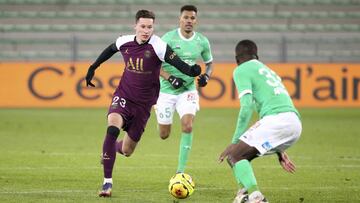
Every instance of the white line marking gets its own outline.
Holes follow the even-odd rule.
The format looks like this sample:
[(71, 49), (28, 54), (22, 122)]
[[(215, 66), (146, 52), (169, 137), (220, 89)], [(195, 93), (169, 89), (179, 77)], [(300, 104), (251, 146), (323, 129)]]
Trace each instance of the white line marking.
[[(86, 170), (101, 169), (102, 167), (100, 164), (99, 166), (79, 167), (65, 167), (53, 166), (55, 167), (47, 166), (33, 167), (29, 166), (15, 167), (0, 167), (0, 170), (4, 171), (5, 170)], [(299, 169), (304, 168), (306, 169), (309, 168), (313, 169), (314, 168), (331, 168), (336, 169), (340, 168), (345, 169), (355, 169), (360, 168), (360, 165), (299, 165), (295, 166)], [(127, 166), (119, 165), (118, 168), (125, 169), (132, 169), (130, 170), (139, 169), (139, 170), (146, 169), (172, 169), (175, 167), (165, 166)], [(259, 169), (281, 169), (281, 165), (263, 165), (259, 167), (255, 165), (254, 170)], [(206, 166), (198, 166), (194, 167), (190, 166), (186, 167), (189, 169), (209, 169), (210, 165)], [(211, 170), (224, 170), (224, 167), (212, 167)]]
[[(0, 194), (34, 194), (53, 193), (96, 193), (96, 190), (30, 190), (28, 191), (0, 191)], [(314, 191), (324, 190), (329, 191), (334, 191), (347, 189), (356, 190), (360, 189), (360, 187), (358, 186), (343, 186), (339, 187), (331, 186), (327, 186), (325, 187), (308, 187), (302, 188), (301, 187), (301, 190)], [(273, 190), (277, 191), (292, 190), (296, 190), (300, 189), (300, 188), (294, 186), (295, 187), (268, 187), (262, 186), (263, 190)], [(228, 187), (230, 188), (216, 187), (209, 188), (205, 187), (198, 187), (194, 190), (203, 191), (212, 190), (223, 191), (232, 191), (235, 189)], [(153, 190), (151, 189), (138, 189), (140, 188), (132, 190), (130, 188), (123, 191), (130, 192), (144, 192)]]

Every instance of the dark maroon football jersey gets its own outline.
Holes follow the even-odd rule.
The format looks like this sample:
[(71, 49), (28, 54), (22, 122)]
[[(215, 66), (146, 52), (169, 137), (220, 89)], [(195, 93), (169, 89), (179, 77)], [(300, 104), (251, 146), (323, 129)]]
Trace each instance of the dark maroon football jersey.
[(143, 44), (138, 44), (135, 39), (135, 35), (127, 35), (125, 36), (120, 36), (116, 41), (116, 45), (123, 57), (125, 64), (125, 68), (118, 87), (116, 90), (124, 99), (129, 100), (135, 103), (140, 104), (152, 105), (155, 104), (159, 94), (160, 83), (159, 82), (159, 77), (161, 65), (164, 60), (167, 44), (154, 34), (149, 41)]

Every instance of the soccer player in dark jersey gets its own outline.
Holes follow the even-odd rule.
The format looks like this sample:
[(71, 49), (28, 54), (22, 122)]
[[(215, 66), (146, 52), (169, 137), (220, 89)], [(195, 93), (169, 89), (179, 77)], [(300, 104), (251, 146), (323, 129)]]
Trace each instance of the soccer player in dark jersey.
[[(86, 82), (87, 86), (95, 86), (91, 81), (94, 76), (96, 68), (115, 54), (120, 51), (124, 59), (125, 65), (121, 80), (113, 95), (112, 101), (108, 111), (108, 124), (107, 131), (103, 145), (102, 161), (104, 172), (104, 180), (102, 188), (99, 194), (100, 197), (110, 197), (112, 188), (112, 173), (117, 151), (128, 158), (132, 154), (143, 133), (151, 111), (152, 106), (156, 103), (159, 93), (160, 84), (159, 79), (160, 70), (162, 62), (164, 61), (174, 66), (185, 74), (194, 77), (200, 75), (201, 71), (200, 66), (196, 64), (191, 66), (181, 60), (166, 43), (157, 36), (153, 34), (155, 16), (153, 12), (146, 10), (139, 10), (136, 14), (135, 35), (130, 35), (120, 36), (117, 40), (104, 50), (93, 64), (89, 68), (86, 77)], [(126, 132), (123, 139), (118, 142), (117, 141), (121, 128)]]

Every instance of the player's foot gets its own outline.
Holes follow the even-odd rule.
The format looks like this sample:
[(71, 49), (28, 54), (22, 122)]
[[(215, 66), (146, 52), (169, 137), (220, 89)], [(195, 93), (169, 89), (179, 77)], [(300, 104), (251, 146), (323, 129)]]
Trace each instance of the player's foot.
[(99, 193), (99, 197), (111, 197), (112, 191), (111, 193), (112, 189), (112, 183), (105, 183), (102, 187), (102, 189)]
[(234, 203), (247, 203), (249, 199), (249, 196), (247, 192), (244, 188), (241, 188), (236, 194), (236, 196), (233, 202)]
[(249, 196), (249, 198), (248, 202), (251, 203), (268, 203), (267, 199), (264, 196), (260, 191), (256, 191), (252, 192)]

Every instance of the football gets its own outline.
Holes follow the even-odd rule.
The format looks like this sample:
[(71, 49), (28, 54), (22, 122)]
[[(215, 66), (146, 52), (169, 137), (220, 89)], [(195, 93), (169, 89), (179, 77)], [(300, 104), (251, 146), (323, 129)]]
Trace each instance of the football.
[(170, 179), (168, 188), (171, 195), (178, 199), (184, 199), (190, 196), (191, 196), (194, 191), (195, 187), (195, 184), (192, 178), (189, 174), (183, 173), (177, 173)]

